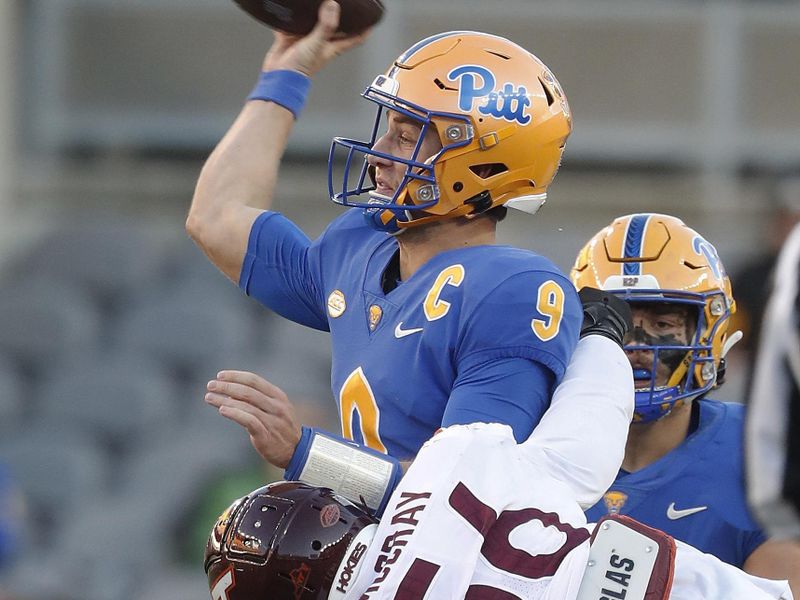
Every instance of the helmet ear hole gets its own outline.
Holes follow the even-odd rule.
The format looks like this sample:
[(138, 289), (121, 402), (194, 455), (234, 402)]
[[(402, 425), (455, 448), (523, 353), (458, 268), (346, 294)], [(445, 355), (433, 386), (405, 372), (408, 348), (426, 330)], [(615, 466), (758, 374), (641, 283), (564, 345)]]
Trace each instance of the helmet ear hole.
[(473, 165), (469, 167), (473, 173), (482, 179), (488, 179), (494, 176), (509, 171), (506, 165), (502, 163), (485, 163), (487, 164)]
[(545, 94), (548, 106), (552, 106), (554, 104), (555, 100), (553, 95), (549, 88), (541, 78), (538, 79), (542, 87)]
[(322, 546), (322, 544), (320, 540), (314, 540), (311, 544), (312, 549), (316, 551), (317, 551), (321, 550)]

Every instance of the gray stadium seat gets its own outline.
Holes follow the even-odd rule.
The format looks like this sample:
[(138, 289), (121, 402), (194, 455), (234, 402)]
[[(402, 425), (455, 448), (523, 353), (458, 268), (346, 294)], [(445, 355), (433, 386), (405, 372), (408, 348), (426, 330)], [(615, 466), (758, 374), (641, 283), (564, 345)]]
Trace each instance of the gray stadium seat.
[(152, 436), (150, 443), (137, 454), (129, 456), (120, 467), (119, 479), (120, 483), (115, 492), (118, 497), (129, 499), (140, 498), (146, 503), (159, 505), (159, 515), (152, 517), (165, 525), (177, 522), (183, 512), (203, 490), (213, 476), (223, 469), (237, 468), (252, 458), (254, 451), (249, 445), (247, 435), (239, 430), (239, 436), (214, 435), (208, 428), (190, 426), (171, 432), (161, 431)]
[(175, 568), (162, 570), (151, 573), (149, 579), (140, 583), (144, 584), (134, 593), (133, 600), (197, 600), (205, 598), (209, 595), (208, 583), (201, 565), (191, 569), (186, 568), (182, 569)]
[(13, 600), (19, 599), (30, 600), (80, 600), (76, 596), (81, 592), (65, 586), (64, 582), (70, 580), (70, 573), (58, 556), (54, 556), (52, 552), (48, 553), (33, 552), (24, 556), (18, 561), (13, 564), (9, 570), (3, 572), (1, 590)]
[[(100, 498), (72, 515), (58, 536), (53, 539), (51, 550), (68, 576), (70, 587), (76, 591), (75, 600), (129, 600), (133, 592), (148, 575), (169, 560), (170, 546), (158, 519), (158, 507), (153, 503), (143, 502), (141, 497), (133, 498)], [(169, 487), (166, 480), (162, 485)]]
[(61, 529), (56, 530), (18, 563), (4, 579), (2, 589), (12, 594), (13, 598), (44, 600), (130, 600), (135, 589), (154, 571), (169, 560), (167, 544), (163, 543), (163, 531), (159, 530), (152, 518), (156, 507), (141, 502), (98, 497), (66, 515)]
[(0, 439), (19, 426), (22, 421), (26, 406), (25, 405), (24, 389), (21, 377), (14, 365), (0, 357)]
[(267, 346), (263, 364), (255, 371), (279, 386), (291, 397), (301, 397), (328, 403), (332, 397), (330, 380), (331, 372), (331, 343), (329, 334), (300, 325), (284, 319), (280, 319), (263, 328), (264, 341)]
[(115, 354), (113, 355), (85, 355), (77, 357), (47, 377), (37, 396), (36, 408), (38, 416), (45, 420), (60, 422), (88, 436), (92, 436), (113, 451), (124, 451), (134, 447), (154, 429), (174, 427), (179, 403), (172, 382), (167, 373), (154, 362), (141, 355)]
[(177, 296), (161, 300), (153, 298), (148, 302), (132, 308), (120, 316), (114, 335), (114, 342), (117, 348), (141, 354), (155, 360), (182, 378), (189, 379), (199, 370), (214, 370), (224, 361), (233, 361), (252, 347), (254, 332), (248, 317), (240, 311), (224, 307), (185, 301)]
[(95, 348), (100, 340), (100, 315), (86, 295), (74, 287), (42, 279), (32, 279), (5, 286), (0, 298), (0, 352), (21, 367), (28, 376), (35, 376), (65, 358)]
[(114, 304), (145, 284), (158, 269), (163, 257), (160, 241), (140, 223), (128, 222), (117, 217), (113, 220), (102, 218), (69, 224), (44, 236), (15, 261), (10, 270), (20, 278), (32, 273), (52, 281), (69, 283), (86, 291), (101, 309), (113, 308)]
[(19, 483), (28, 503), (35, 538), (45, 533), (50, 535), (53, 528), (57, 528), (68, 515), (86, 505), (91, 499), (107, 492), (110, 468), (107, 456), (82, 434), (67, 428), (64, 424), (56, 423), (39, 423), (15, 431), (13, 436), (4, 436), (0, 442), (0, 457), (9, 467)]
[(252, 327), (257, 320), (267, 319), (274, 314), (246, 296), (237, 286), (220, 272), (188, 237), (183, 236), (171, 243), (164, 255), (162, 265), (157, 276), (146, 285), (127, 298), (128, 310), (148, 304), (168, 303), (189, 306), (200, 306), (205, 310), (221, 310), (238, 312), (248, 321), (248, 325)]
[(187, 294), (194, 298), (194, 302), (220, 304), (238, 307), (251, 312), (258, 311), (258, 304), (249, 298), (230, 280), (217, 269), (203, 253), (187, 236), (172, 244), (164, 261), (159, 288), (170, 294)]

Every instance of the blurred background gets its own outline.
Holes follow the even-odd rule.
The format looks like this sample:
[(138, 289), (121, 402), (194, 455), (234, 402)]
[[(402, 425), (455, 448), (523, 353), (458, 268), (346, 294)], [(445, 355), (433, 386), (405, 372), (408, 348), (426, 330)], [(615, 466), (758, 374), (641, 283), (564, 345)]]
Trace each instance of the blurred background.
[[(236, 497), (281, 474), (263, 469), (244, 434), (203, 403), (204, 384), (222, 368), (252, 369), (285, 389), (300, 405), (304, 421), (336, 430), (339, 424), (329, 388), (329, 348), (326, 335), (289, 324), (251, 302), (211, 266), (184, 233), (183, 223), (202, 162), (236, 115), (256, 77), (272, 35), (227, 0), (0, 0), (0, 524), (0, 598), (39, 600), (177, 600), (209, 597), (201, 563), (205, 537), (217, 515)], [(733, 351), (726, 385), (713, 395), (724, 400), (743, 401), (752, 346), (775, 251), (800, 211), (800, 4), (791, 1), (531, 0), (386, 0), (387, 14), (366, 45), (339, 59), (316, 78), (308, 105), (295, 130), (282, 170), (277, 206), (314, 237), (341, 210), (326, 200), (326, 156), (332, 135), (367, 136), (374, 112), (358, 93), (405, 48), (426, 35), (451, 29), (477, 29), (506, 36), (534, 52), (556, 73), (570, 100), (576, 125), (546, 207), (535, 217), (513, 212), (500, 228), (500, 241), (539, 251), (567, 270), (584, 241), (618, 215), (652, 210), (677, 215), (715, 244), (732, 278), (746, 341)]]

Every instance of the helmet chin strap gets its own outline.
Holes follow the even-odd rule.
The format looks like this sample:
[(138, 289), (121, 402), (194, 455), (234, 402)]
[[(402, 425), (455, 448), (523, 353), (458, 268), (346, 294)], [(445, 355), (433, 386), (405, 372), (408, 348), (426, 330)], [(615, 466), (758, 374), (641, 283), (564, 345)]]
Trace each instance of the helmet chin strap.
[(735, 344), (739, 342), (743, 338), (743, 334), (741, 331), (737, 330), (728, 337), (723, 345), (721, 353), (721, 358), (725, 358), (727, 354)]
[(719, 364), (716, 377), (716, 385), (719, 386), (725, 382), (727, 369), (727, 365), (726, 356), (732, 347), (742, 339), (743, 335), (741, 331), (735, 331), (728, 337), (722, 347)]

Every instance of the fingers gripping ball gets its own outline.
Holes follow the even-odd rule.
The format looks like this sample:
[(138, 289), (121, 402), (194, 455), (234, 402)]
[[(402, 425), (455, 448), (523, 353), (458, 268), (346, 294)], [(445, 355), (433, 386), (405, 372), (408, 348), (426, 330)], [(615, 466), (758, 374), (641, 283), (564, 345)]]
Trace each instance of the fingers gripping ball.
[(584, 319), (582, 324), (580, 338), (592, 334), (602, 335), (623, 346), (623, 341), (626, 333), (632, 329), (633, 324), (631, 310), (627, 302), (613, 294), (589, 287), (584, 287), (579, 292), (579, 298), (582, 302)]
[[(296, 35), (304, 35), (310, 32), (317, 23), (318, 10), (323, 0), (234, 0), (243, 10), (262, 23), (273, 29)], [(385, 12), (381, 0), (337, 0), (341, 7), (340, 24), (337, 32), (346, 35), (358, 34), (377, 23)]]

